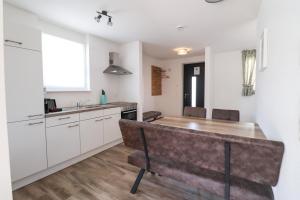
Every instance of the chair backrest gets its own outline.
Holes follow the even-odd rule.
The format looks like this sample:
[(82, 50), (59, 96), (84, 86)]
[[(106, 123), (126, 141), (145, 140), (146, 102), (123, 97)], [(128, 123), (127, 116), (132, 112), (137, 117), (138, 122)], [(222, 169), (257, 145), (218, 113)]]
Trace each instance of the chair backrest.
[(212, 114), (212, 119), (226, 120), (233, 121), (239, 121), (240, 119), (240, 112), (237, 110), (233, 110), (217, 109), (213, 109)]
[(225, 141), (231, 143), (231, 153), (230, 157), (231, 169), (230, 175), (266, 185), (276, 185), (278, 180), (280, 168), (282, 160), (284, 148), (283, 143), (274, 141), (253, 139), (219, 134), (209, 133), (198, 131), (164, 126), (143, 122), (139, 122), (127, 120), (120, 120), (120, 126), (125, 145), (134, 149), (143, 151), (143, 146), (140, 134), (142, 128), (145, 135), (151, 163), (151, 158), (155, 157), (168, 163), (172, 163), (172, 167), (188, 166), (189, 171), (200, 168), (210, 170), (224, 174), (224, 161), (225, 159), (224, 146)]
[(206, 118), (206, 108), (198, 107), (186, 107), (188, 106), (184, 107), (184, 116), (196, 117), (205, 118)]

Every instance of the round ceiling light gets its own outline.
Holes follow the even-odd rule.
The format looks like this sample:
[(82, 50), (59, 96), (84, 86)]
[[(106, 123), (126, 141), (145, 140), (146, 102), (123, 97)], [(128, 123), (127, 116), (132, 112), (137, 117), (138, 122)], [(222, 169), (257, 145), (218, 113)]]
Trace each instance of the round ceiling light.
[(222, 1), (224, 0), (204, 0), (208, 3), (217, 3)]
[(186, 55), (193, 50), (190, 48), (185, 47), (182, 47), (174, 49), (175, 52), (177, 52), (177, 55)]

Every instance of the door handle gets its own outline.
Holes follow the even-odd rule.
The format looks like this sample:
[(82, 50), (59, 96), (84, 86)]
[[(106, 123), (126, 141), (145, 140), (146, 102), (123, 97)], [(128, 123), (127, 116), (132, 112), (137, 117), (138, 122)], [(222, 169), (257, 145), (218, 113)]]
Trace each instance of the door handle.
[(122, 114), (126, 114), (130, 113), (137, 112), (137, 110), (134, 110), (130, 111), (126, 111), (122, 112)]
[(72, 128), (80, 126), (77, 124), (75, 125), (68, 126), (68, 128)]
[(45, 114), (37, 114), (35, 115), (28, 115), (28, 118), (39, 117), (39, 116), (43, 116)]
[(6, 39), (5, 42), (14, 43), (20, 45), (24, 44), (21, 42), (16, 41), (12, 40), (10, 40)]
[(95, 122), (100, 122), (104, 120), (102, 119), (97, 119), (99, 120), (95, 120)]
[(69, 119), (72, 117), (65, 117), (61, 118), (58, 118), (58, 120), (62, 120)]
[(107, 118), (103, 118), (106, 120), (111, 119), (113, 117), (109, 117)]
[(35, 123), (28, 123), (29, 126), (37, 125), (45, 123), (43, 122), (37, 122)]

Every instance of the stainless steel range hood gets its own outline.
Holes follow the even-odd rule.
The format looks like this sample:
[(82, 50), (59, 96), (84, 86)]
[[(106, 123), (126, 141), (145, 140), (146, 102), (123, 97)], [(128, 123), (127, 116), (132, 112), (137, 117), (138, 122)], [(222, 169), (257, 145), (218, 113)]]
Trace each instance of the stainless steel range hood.
[(121, 63), (119, 58), (119, 54), (115, 52), (110, 52), (109, 55), (109, 66), (102, 72), (104, 73), (118, 75), (128, 75), (133, 73), (129, 71), (122, 67), (121, 68)]

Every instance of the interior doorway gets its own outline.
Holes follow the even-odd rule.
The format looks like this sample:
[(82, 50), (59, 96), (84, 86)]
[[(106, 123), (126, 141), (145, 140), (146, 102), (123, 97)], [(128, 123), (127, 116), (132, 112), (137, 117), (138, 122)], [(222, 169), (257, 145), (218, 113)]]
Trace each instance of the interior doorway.
[(184, 64), (184, 81), (183, 102), (183, 109), (185, 106), (198, 107), (204, 107), (205, 85), (205, 64), (206, 63), (202, 62), (200, 63)]

